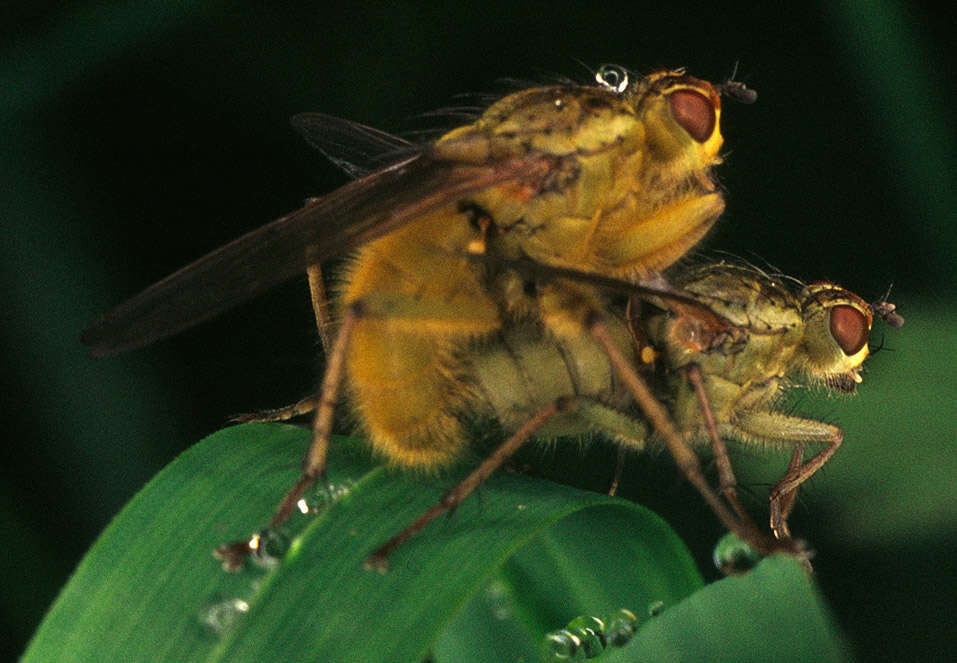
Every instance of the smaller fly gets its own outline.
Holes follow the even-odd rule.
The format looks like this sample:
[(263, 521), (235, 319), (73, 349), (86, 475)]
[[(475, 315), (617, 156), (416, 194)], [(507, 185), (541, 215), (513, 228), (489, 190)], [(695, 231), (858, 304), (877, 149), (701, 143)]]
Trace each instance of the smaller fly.
[[(778, 539), (790, 538), (787, 520), (799, 487), (833, 457), (844, 439), (843, 429), (833, 424), (787, 414), (778, 409), (784, 391), (795, 384), (818, 385), (830, 393), (853, 394), (862, 381), (861, 368), (869, 353), (868, 340), (875, 315), (889, 326), (900, 327), (904, 322), (891, 303), (883, 301), (870, 305), (857, 295), (831, 282), (819, 281), (795, 288), (796, 280), (767, 274), (752, 267), (722, 263), (694, 268), (674, 277), (674, 284), (729, 321), (744, 335), (720, 338), (692, 314), (675, 316), (668, 314), (652, 315), (638, 323), (659, 352), (667, 374), (665, 380), (668, 403), (686, 438), (694, 442), (710, 440), (715, 449), (722, 490), (739, 511), (734, 491), (735, 480), (721, 440), (727, 436), (748, 445), (779, 447), (793, 444), (793, 456), (784, 477), (772, 487), (769, 498), (771, 530)], [(808, 446), (824, 447), (805, 461), (804, 453)]]
[[(630, 359), (641, 367), (659, 400), (667, 406), (689, 448), (711, 445), (715, 457), (722, 493), (751, 537), (748, 542), (764, 552), (768, 549), (737, 498), (735, 477), (724, 441), (726, 437), (750, 446), (794, 449), (786, 474), (771, 488), (770, 497), (770, 528), (779, 541), (791, 540), (787, 521), (799, 486), (823, 466), (838, 449), (845, 437), (840, 426), (780, 411), (781, 395), (797, 384), (819, 385), (830, 393), (853, 394), (861, 380), (861, 368), (869, 353), (868, 340), (875, 315), (894, 328), (904, 324), (893, 304), (884, 301), (871, 305), (855, 294), (830, 282), (816, 282), (806, 285), (747, 266), (718, 262), (672, 273), (671, 283), (702, 306), (682, 307), (662, 300), (660, 309), (630, 307), (631, 319), (608, 321), (607, 329), (620, 345), (631, 334)], [(489, 414), (514, 427), (560, 395), (575, 393), (575, 407), (538, 431), (538, 436), (555, 437), (600, 432), (626, 452), (669, 443), (635, 408), (601, 348), (585, 337), (574, 343), (549, 341), (532, 325), (511, 329), (500, 341), (474, 357), (474, 368)], [(824, 447), (805, 461), (807, 447)], [(621, 469), (620, 460), (613, 486), (617, 485)]]

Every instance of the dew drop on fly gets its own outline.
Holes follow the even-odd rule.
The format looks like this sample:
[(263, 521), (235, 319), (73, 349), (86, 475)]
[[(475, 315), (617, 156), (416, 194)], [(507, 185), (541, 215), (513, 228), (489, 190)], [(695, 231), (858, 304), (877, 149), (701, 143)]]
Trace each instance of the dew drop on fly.
[(617, 94), (623, 93), (628, 87), (630, 82), (628, 72), (625, 68), (615, 65), (606, 64), (601, 66), (595, 75), (595, 80), (600, 86)]

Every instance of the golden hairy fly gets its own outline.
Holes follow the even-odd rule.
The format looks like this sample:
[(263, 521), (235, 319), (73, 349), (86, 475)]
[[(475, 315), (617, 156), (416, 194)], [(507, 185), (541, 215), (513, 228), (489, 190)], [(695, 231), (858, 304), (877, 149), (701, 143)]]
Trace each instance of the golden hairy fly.
[[(734, 517), (719, 503), (667, 414), (635, 371), (631, 341), (615, 337), (613, 319), (623, 316), (601, 280), (616, 282), (644, 295), (703, 309), (699, 304), (650, 281), (702, 239), (725, 205), (711, 171), (720, 161), (721, 94), (752, 101), (754, 95), (735, 82), (716, 86), (680, 71), (660, 70), (632, 81), (622, 68), (600, 70), (596, 85), (567, 85), (533, 88), (504, 97), (472, 123), (453, 130), (430, 144), (411, 146), (368, 127), (351, 126), (369, 144), (392, 147), (395, 161), (205, 256), (123, 304), (86, 331), (83, 339), (100, 355), (141, 346), (204, 320), (279, 282), (309, 268), (317, 312), (326, 305), (315, 266), (332, 256), (349, 255), (334, 298), (337, 323), (316, 412), (313, 441), (301, 478), (285, 497), (272, 522), (280, 523), (309, 486), (323, 474), (334, 406), (342, 384), (373, 448), (392, 463), (408, 467), (437, 468), (459, 456), (466, 441), (458, 420), (461, 411), (484, 405), (470, 357), (520, 325), (534, 325), (549, 343), (574, 343), (586, 338), (600, 346), (643, 412), (661, 434), (682, 468), (725, 522), (734, 528)], [(543, 407), (437, 507), (437, 512), (453, 507), (549, 419), (574, 406), (574, 393)], [(324, 134), (349, 132), (347, 122), (312, 113), (295, 119), (311, 142), (322, 144)], [(435, 515), (426, 514), (404, 533), (406, 539)], [(400, 540), (380, 549), (379, 562)]]

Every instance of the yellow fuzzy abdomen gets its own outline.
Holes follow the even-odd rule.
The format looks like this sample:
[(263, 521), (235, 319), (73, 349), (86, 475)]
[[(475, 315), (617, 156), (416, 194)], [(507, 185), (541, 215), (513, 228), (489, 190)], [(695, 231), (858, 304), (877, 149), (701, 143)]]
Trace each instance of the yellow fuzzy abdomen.
[(472, 341), (500, 328), (498, 309), (480, 282), (474, 265), (469, 262), (464, 247), (476, 237), (476, 230), (462, 214), (448, 211), (431, 216), (364, 246), (347, 272), (339, 300), (345, 307), (360, 301), (362, 314), (354, 327), (346, 357), (347, 386), (353, 406), (375, 450), (397, 465), (429, 469), (447, 464), (459, 454), (465, 442), (456, 413), (469, 399), (468, 383), (462, 379), (461, 351)]

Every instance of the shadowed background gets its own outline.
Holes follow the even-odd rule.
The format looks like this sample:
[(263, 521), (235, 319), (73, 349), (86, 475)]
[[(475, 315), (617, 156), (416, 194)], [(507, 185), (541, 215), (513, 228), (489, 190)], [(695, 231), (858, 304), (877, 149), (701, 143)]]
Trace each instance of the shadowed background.
[[(850, 400), (801, 399), (798, 407), (846, 427), (846, 445), (804, 492), (793, 526), (816, 547), (819, 584), (861, 659), (929, 659), (951, 649), (957, 534), (955, 369), (957, 266), (953, 53), (944, 50), (949, 22), (896, 3), (822, 2), (795, 13), (755, 6), (740, 11), (702, 10), (694, 3), (551, 3), (547, 9), (504, 2), (383, 8), (358, 1), (335, 13), (320, 3), (295, 3), (271, 12), (253, 3), (166, 2), (67, 2), (5, 6), (0, 21), (0, 217), (2, 221), (3, 398), (7, 431), (0, 481), (0, 518), (8, 538), (2, 560), (4, 653), (15, 657), (88, 545), (136, 490), (184, 448), (223, 425), (230, 414), (289, 403), (313, 389), (319, 355), (302, 278), (207, 325), (135, 354), (99, 361), (88, 358), (78, 339), (81, 329), (111, 307), (188, 261), (346, 181), (288, 127), (289, 116), (314, 109), (396, 132), (454, 125), (454, 118), (416, 118), (424, 112), (462, 104), (459, 93), (508, 93), (503, 76), (545, 83), (555, 74), (585, 81), (600, 63), (614, 62), (642, 71), (685, 65), (693, 75), (720, 81), (733, 73), (760, 93), (755, 106), (725, 105), (726, 163), (718, 169), (729, 207), (703, 248), (730, 252), (807, 280), (831, 279), (873, 301), (890, 285), (907, 326), (886, 333), (887, 350), (870, 360), (861, 394)], [(663, 513), (704, 563), (720, 528), (666, 461), (645, 456), (629, 462), (625, 493)], [(546, 474), (571, 465), (593, 469), (599, 489), (610, 470), (606, 449), (536, 452)], [(782, 473), (787, 457), (744, 451), (735, 454), (762, 510), (762, 488)]]

